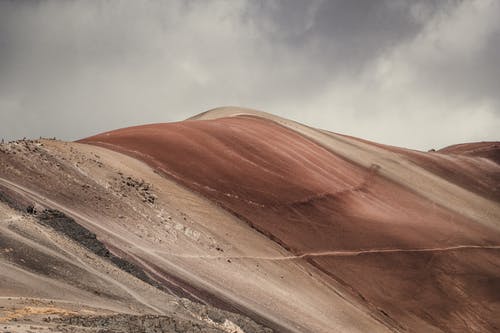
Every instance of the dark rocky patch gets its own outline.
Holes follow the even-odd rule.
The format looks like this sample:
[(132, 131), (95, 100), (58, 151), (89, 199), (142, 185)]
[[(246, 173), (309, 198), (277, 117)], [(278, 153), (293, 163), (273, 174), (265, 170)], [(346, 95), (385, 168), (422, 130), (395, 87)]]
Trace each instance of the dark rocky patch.
[(136, 190), (143, 202), (153, 204), (156, 202), (156, 195), (152, 191), (152, 185), (148, 183), (143, 180), (135, 179), (129, 176), (125, 177), (126, 176), (121, 175), (121, 180), (122, 190), (125, 186)]
[(51, 228), (75, 241), (90, 251), (99, 256), (106, 259), (122, 270), (155, 287), (164, 291), (162, 285), (150, 277), (138, 266), (111, 253), (103, 243), (97, 239), (96, 235), (76, 222), (74, 219), (57, 210), (51, 209), (46, 209), (37, 216), (39, 223)]
[[(84, 328), (86, 332), (111, 333), (156, 333), (160, 332), (197, 333), (226, 333), (230, 331), (218, 328), (209, 322), (188, 320), (170, 316), (150, 315), (139, 315), (117, 314), (119, 315), (99, 316), (75, 316), (56, 318), (48, 321), (62, 324), (57, 327), (64, 332), (77, 332), (79, 328)], [(273, 331), (252, 322), (248, 322), (241, 328), (248, 333), (270, 333)], [(224, 323), (225, 319), (220, 322), (213, 322), (219, 324)]]
[(10, 207), (16, 210), (29, 213), (31, 207), (31, 211), (34, 211), (34, 207), (31, 200), (25, 198), (21, 195), (16, 192), (11, 190), (4, 186), (0, 185), (0, 201), (6, 204)]

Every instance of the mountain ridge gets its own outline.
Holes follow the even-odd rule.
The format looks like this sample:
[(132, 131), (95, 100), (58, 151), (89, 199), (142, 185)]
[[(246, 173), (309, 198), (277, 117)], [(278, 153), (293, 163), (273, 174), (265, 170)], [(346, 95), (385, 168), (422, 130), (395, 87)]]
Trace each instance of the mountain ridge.
[[(173, 310), (158, 305), (166, 298), (179, 303), (177, 289), (209, 307), (214, 305), (235, 311), (279, 332), (406, 331), (494, 331), (499, 324), (494, 315), (500, 305), (494, 294), (500, 284), (500, 273), (493, 267), (500, 262), (500, 207), (498, 200), (500, 165), (482, 157), (445, 154), (439, 151), (426, 153), (378, 144), (313, 128), (266, 113), (249, 109), (226, 107), (207, 111), (181, 122), (143, 125), (106, 132), (74, 143), (49, 140), (21, 141), (2, 145), (0, 151), (0, 192), (13, 191), (24, 198), (35, 210), (58, 209), (91, 232), (114, 255), (138, 266), (152, 279), (173, 292), (149, 291), (153, 306), (168, 314)], [(140, 296), (146, 286), (123, 273), (120, 284), (126, 284)], [(0, 203), (0, 211), (16, 216), (29, 231), (32, 217), (13, 212)], [(19, 222), (2, 217), (5, 230), (15, 228)], [(11, 258), (0, 255), (0, 264), (12, 270)], [(148, 314), (152, 311), (139, 303), (134, 313)], [(206, 316), (194, 319), (217, 329)], [(109, 307), (114, 301), (103, 295), (99, 301)], [(226, 314), (231, 322), (250, 323)], [(113, 304), (111, 311), (120, 314), (124, 309)], [(45, 231), (61, 243), (65, 238)], [(30, 268), (17, 261), (29, 277)], [(53, 283), (68, 283), (56, 277)], [(0, 280), (13, 282), (0, 274)], [(104, 273), (96, 278), (109, 279)]]

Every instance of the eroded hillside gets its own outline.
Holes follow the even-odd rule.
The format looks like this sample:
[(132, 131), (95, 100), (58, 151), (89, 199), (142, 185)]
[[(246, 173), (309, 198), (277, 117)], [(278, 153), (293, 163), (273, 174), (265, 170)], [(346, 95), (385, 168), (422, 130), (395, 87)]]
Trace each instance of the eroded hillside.
[[(116, 314), (130, 314), (130, 325), (149, 321), (147, 315), (160, 314), (219, 330), (251, 332), (265, 330), (259, 324), (284, 332), (496, 331), (500, 326), (496, 315), (500, 310), (500, 206), (498, 202), (500, 166), (496, 162), (491, 144), (474, 154), (455, 149), (426, 153), (386, 146), (315, 129), (257, 111), (222, 107), (183, 122), (140, 126), (105, 133), (74, 143), (50, 140), (21, 141), (1, 146), (0, 191), (3, 203), (2, 230), (3, 257), (1, 295), (72, 302), (69, 316), (59, 316), (66, 322), (94, 328), (74, 306), (82, 303), (82, 309), (106, 309), (118, 331), (125, 320)], [(25, 248), (39, 253), (36, 263), (20, 255)], [(19, 270), (27, 276), (24, 284), (15, 280)], [(45, 273), (39, 263), (53, 262)]]

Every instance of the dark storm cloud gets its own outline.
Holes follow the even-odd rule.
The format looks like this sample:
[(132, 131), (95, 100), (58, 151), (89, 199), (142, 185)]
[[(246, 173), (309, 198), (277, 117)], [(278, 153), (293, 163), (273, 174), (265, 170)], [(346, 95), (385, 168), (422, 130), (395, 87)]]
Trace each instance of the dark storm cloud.
[[(255, 21), (267, 35), (273, 43), (283, 44), (286, 49), (290, 48), (296, 52), (303, 52), (320, 60), (323, 65), (334, 64), (338, 67), (357, 66), (364, 64), (386, 48), (396, 44), (402, 40), (412, 37), (421, 29), (423, 23), (412, 14), (410, 2), (381, 1), (356, 1), (343, 0), (339, 1), (278, 1), (275, 6), (270, 6), (268, 1), (254, 2), (251, 11), (251, 19)], [(438, 7), (429, 3), (428, 7)]]
[(0, 136), (8, 138), (43, 135), (74, 139), (109, 129), (142, 123), (179, 120), (213, 107), (224, 105), (239, 105), (258, 108), (328, 129), (393, 144), (425, 149), (461, 141), (500, 139), (496, 130), (500, 127), (500, 72), (500, 3), (493, 1), (209, 1), (114, 1), (91, 2), (83, 1), (0, 1)]
[[(282, 59), (287, 59), (293, 69), (289, 73), (288, 84), (275, 94), (286, 93), (290, 99), (294, 96), (315, 93), (324, 88), (326, 83), (341, 76), (359, 75), (372, 61), (392, 47), (406, 40), (413, 38), (420, 32), (428, 18), (434, 13), (447, 7), (449, 3), (442, 1), (436, 3), (428, 1), (417, 6), (411, 2), (395, 1), (354, 1), (350, 0), (330, 1), (302, 1), (298, 0), (269, 2), (269, 1), (251, 1), (245, 16), (258, 30), (272, 47), (269, 51), (269, 62), (281, 63)], [(282, 76), (278, 74), (276, 81), (282, 80)]]

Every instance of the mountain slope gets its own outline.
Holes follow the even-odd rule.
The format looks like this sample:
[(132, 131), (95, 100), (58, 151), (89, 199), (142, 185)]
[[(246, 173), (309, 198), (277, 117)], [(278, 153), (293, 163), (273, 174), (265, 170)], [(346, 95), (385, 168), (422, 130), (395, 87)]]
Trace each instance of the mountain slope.
[[(339, 286), (335, 287), (323, 273), (299, 260), (290, 260), (288, 252), (224, 210), (196, 194), (161, 176), (141, 162), (109, 150), (87, 145), (60, 142), (50, 140), (38, 142), (20, 142), (7, 145), (2, 160), (0, 182), (8, 190), (27, 197), (35, 207), (58, 209), (95, 234), (113, 253), (141, 266), (154, 279), (171, 291), (174, 296), (187, 297), (197, 302), (212, 304), (224, 309), (245, 314), (280, 332), (341, 331), (347, 326), (353, 331), (388, 331), (370, 313), (350, 299)], [(2, 295), (15, 296), (13, 292), (2, 290)], [(59, 299), (59, 295), (55, 294), (52, 298)], [(161, 297), (156, 302), (164, 302)]]
[[(479, 295), (477, 301), (472, 294), (468, 300), (489, 317), (493, 315), (493, 308), (482, 306), (482, 297), (492, 288), (488, 283), (498, 284), (498, 272), (488, 263), (498, 256), (500, 210), (495, 193), (484, 195), (486, 191), (494, 192), (498, 186), (499, 165), (487, 160), (425, 154), (399, 149), (394, 149), (308, 128), (283, 119), (250, 110), (225, 108), (205, 113), (190, 122), (141, 126), (106, 133), (81, 141), (103, 146), (139, 158), (172, 179), (216, 202), (294, 254), (303, 256), (307, 262), (352, 288), (371, 304), (404, 326), (406, 321), (423, 320), (445, 330), (454, 329), (452, 314), (465, 312), (464, 316), (473, 315), (461, 305), (463, 294), (448, 291), (466, 285), (473, 285)], [(479, 276), (443, 276), (440, 270), (449, 265), (456, 271), (472, 271)], [(407, 302), (405, 291), (420, 287), (424, 298)], [(445, 168), (450, 164), (455, 166), (452, 176), (437, 172), (432, 168)], [(481, 191), (465, 182), (464, 178), (482, 181)], [(380, 276), (379, 286), (363, 277)], [(491, 330), (495, 324), (479, 321), (475, 323)], [(384, 291), (389, 285), (398, 290), (388, 295)], [(393, 270), (390, 277), (386, 269), (401, 266), (401, 272)], [(400, 312), (400, 304), (406, 302), (409, 307)], [(412, 283), (405, 282), (408, 275), (412, 277)], [(459, 260), (464, 253), (471, 258)], [(432, 307), (436, 307), (430, 316), (427, 311)], [(470, 268), (469, 262), (477, 263)]]
[[(278, 331), (289, 332), (495, 331), (500, 325), (495, 315), (500, 309), (500, 244), (499, 165), (485, 155), (475, 156), (444, 152), (425, 153), (387, 146), (316, 129), (258, 111), (238, 108), (219, 108), (178, 123), (144, 125), (108, 132), (72, 143), (54, 141), (20, 142), (1, 146), (0, 193), (6, 193), (20, 202), (21, 210), (28, 207), (57, 209), (94, 234), (117, 262), (125, 261), (128, 272), (121, 285), (135, 281), (155, 295), (135, 290), (138, 313), (173, 312), (173, 308), (161, 309), (167, 297), (175, 303), (182, 297), (242, 314)], [(98, 302), (114, 313), (127, 312), (108, 297)], [(111, 278), (103, 273), (83, 280), (102, 279), (103, 286)], [(23, 265), (6, 256), (5, 267)], [(183, 317), (208, 323), (188, 312)], [(21, 294), (25, 286), (12, 291), (8, 295)], [(228, 314), (231, 323), (244, 320)], [(40, 212), (26, 218), (40, 220)], [(85, 288), (98, 290), (99, 282)], [(84, 302), (84, 294), (72, 296)], [(60, 298), (59, 293), (43, 297)], [(28, 267), (31, 274), (40, 274)]]

